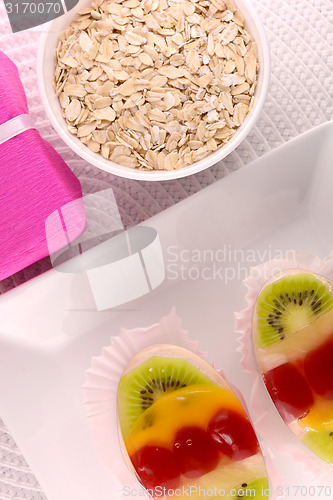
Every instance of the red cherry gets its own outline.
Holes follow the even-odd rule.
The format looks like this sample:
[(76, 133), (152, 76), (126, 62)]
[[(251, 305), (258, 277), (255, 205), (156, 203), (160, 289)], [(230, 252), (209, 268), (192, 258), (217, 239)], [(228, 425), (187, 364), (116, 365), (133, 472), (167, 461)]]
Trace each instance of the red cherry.
[(217, 446), (213, 440), (204, 429), (193, 426), (181, 428), (177, 433), (174, 442), (174, 453), (179, 465), (181, 471), (186, 477), (195, 478), (199, 477), (215, 469), (219, 460), (219, 455)]
[(306, 377), (312, 388), (318, 395), (331, 400), (333, 399), (333, 341), (331, 341), (310, 352), (306, 357), (304, 363), (304, 369)]
[(305, 415), (314, 403), (312, 393), (305, 379), (299, 370), (292, 363), (285, 363), (265, 373), (263, 377), (268, 391), (280, 414), (284, 420), (288, 423)]
[(144, 446), (130, 458), (136, 471), (142, 483), (145, 488), (153, 490), (158, 487), (169, 489), (174, 489), (178, 487), (180, 479), (180, 471), (173, 453), (168, 449), (157, 446)]
[(218, 445), (220, 452), (235, 460), (239, 460), (256, 454), (259, 450), (259, 446), (257, 438), (252, 426), (248, 419), (237, 412), (229, 409), (221, 409), (210, 421), (208, 427), (208, 432)]

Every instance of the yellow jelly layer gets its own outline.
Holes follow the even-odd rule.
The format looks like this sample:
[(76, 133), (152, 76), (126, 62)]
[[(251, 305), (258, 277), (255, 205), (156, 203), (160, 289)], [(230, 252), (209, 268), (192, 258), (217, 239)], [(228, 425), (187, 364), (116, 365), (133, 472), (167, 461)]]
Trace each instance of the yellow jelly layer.
[(125, 441), (126, 449), (130, 456), (141, 448), (146, 445), (151, 445), (162, 446), (171, 448), (177, 431), (186, 426), (197, 426), (206, 429), (210, 420), (220, 409), (225, 408), (234, 410), (246, 417), (246, 413), (235, 395), (230, 389), (222, 388), (218, 386), (197, 385), (193, 385), (178, 390), (165, 396), (158, 400), (148, 409), (142, 414), (132, 428), (128, 437)]
[(306, 417), (303, 418), (298, 421), (299, 425), (305, 428), (321, 431), (333, 431), (333, 401), (323, 398), (318, 397)]

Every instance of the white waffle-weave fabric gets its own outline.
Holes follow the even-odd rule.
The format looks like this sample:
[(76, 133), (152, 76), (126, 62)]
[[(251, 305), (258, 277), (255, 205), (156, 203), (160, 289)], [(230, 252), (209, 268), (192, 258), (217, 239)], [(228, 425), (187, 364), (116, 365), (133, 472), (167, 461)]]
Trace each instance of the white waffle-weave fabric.
[[(123, 222), (126, 227), (135, 225), (171, 206), (292, 138), (309, 129), (333, 118), (333, 4), (331, 0), (252, 0), (264, 23), (270, 44), (272, 63), (270, 88), (264, 109), (255, 127), (244, 142), (230, 155), (220, 163), (203, 172), (184, 179), (160, 183), (139, 182), (118, 178), (91, 166), (72, 152), (55, 133), (46, 116), (40, 101), (36, 81), (36, 58), (39, 34), (31, 32), (12, 34), (3, 4), (0, 4), (0, 48), (17, 64), (27, 96), (30, 112), (42, 136), (50, 142), (61, 155), (80, 180), (84, 195), (112, 186), (118, 203)], [(46, 498), (28, 465), (5, 426), (0, 419), (0, 499), (33, 500), (45, 500)], [(44, 260), (0, 283), (0, 294), (50, 268), (49, 259)]]

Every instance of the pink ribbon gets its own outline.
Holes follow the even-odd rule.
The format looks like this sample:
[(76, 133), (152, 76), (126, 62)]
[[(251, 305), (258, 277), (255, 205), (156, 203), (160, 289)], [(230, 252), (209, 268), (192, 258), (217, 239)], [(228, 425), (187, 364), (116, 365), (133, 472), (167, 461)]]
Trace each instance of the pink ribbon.
[(0, 145), (12, 138), (18, 135), (27, 130), (36, 128), (32, 119), (29, 114), (21, 114), (6, 122), (0, 125)]

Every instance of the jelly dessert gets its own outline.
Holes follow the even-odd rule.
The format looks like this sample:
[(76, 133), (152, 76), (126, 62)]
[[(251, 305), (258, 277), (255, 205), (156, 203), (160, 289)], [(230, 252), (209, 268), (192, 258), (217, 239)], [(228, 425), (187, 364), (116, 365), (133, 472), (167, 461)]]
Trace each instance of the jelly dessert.
[(333, 302), (332, 283), (318, 275), (298, 270), (289, 270), (287, 274), (283, 273), (276, 276), (262, 289), (257, 298), (253, 321), (253, 338), (257, 361), (267, 389), (278, 411), (286, 423), (307, 446), (326, 462), (333, 464)]
[(186, 349), (169, 345), (156, 345), (143, 350), (132, 359), (121, 378), (118, 389), (118, 419), (124, 455), (129, 466), (141, 483), (154, 498), (189, 497), (193, 499), (201, 498), (209, 489), (209, 496), (214, 498), (243, 497), (251, 488), (251, 498), (259, 499), (267, 498), (268, 484), (264, 462), (256, 435), (243, 407), (224, 379), (204, 360)]

